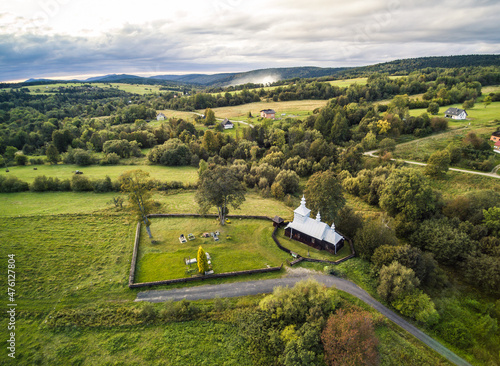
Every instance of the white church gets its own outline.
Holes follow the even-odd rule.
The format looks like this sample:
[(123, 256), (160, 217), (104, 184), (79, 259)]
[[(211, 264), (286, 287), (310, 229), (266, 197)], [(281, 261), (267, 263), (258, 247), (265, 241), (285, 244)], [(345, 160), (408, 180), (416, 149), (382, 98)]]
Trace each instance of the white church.
[(318, 212), (316, 219), (310, 218), (311, 210), (306, 207), (306, 201), (303, 195), (300, 206), (294, 210), (294, 220), (288, 224), (285, 229), (285, 235), (290, 238), (299, 241), (317, 249), (326, 250), (334, 254), (335, 254), (344, 246), (344, 237), (337, 232), (336, 232), (334, 223), (330, 226), (321, 221), (320, 213)]

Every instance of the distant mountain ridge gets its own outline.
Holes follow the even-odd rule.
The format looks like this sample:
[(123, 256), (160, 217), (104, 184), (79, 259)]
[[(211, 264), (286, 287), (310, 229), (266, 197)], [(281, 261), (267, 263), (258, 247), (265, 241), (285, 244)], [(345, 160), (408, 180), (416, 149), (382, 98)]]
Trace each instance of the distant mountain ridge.
[[(271, 68), (254, 70), (246, 72), (232, 73), (200, 74), (196, 73), (181, 75), (168, 74), (145, 77), (127, 74), (111, 74), (89, 78), (82, 80), (64, 80), (76, 82), (122, 82), (126, 83), (174, 85), (222, 86), (237, 85), (249, 83), (260, 84), (265, 84), (277, 81), (298, 78), (313, 78), (329, 76), (353, 76), (376, 72), (386, 72), (390, 74), (405, 74), (420, 69), (431, 67), (437, 67), (448, 68), (474, 66), (500, 66), (500, 55), (461, 55), (457, 56), (439, 56), (403, 59), (360, 67), (341, 67), (337, 68), (305, 67)], [(45, 79), (29, 79), (24, 83), (33, 83), (54, 82), (57, 80)]]

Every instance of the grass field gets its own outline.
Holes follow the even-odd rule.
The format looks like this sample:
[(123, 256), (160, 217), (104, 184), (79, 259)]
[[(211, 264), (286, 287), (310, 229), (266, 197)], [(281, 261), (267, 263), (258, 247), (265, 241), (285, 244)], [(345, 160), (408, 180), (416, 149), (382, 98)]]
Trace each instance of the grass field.
[(165, 115), (166, 119), (175, 118), (184, 119), (182, 120), (193, 122), (196, 115), (191, 112), (180, 111), (167, 109), (168, 110), (157, 110), (157, 113), (162, 113)]
[(88, 83), (77, 82), (73, 83), (59, 83), (43, 85), (37, 85), (22, 87), (29, 89), (30, 92), (34, 94), (50, 94), (54, 91), (61, 87), (73, 87), (86, 86), (91, 85), (98, 88), (109, 88), (110, 86), (127, 92), (141, 95), (153, 93), (166, 92), (166, 90), (160, 90), (161, 85), (148, 85), (136, 84), (114, 83)]
[(37, 170), (33, 170), (33, 166), (16, 166), (10, 167), (8, 173), (4, 170), (0, 170), (0, 175), (13, 176), (27, 182), (32, 182), (35, 177), (44, 175), (48, 177), (57, 177), (60, 179), (71, 179), (75, 170), (81, 170), (88, 179), (101, 179), (108, 176), (114, 181), (125, 171), (138, 169), (149, 172), (151, 178), (166, 181), (180, 181), (186, 183), (195, 183), (198, 178), (197, 169), (189, 166), (177, 167), (170, 167), (154, 165), (121, 165), (101, 166), (95, 165), (83, 167), (75, 165), (59, 164), (55, 165), (37, 165)]
[[(196, 264), (190, 266), (187, 273), (187, 267), (184, 262), (184, 258), (196, 258), (198, 247), (202, 246), (204, 250), (210, 254), (213, 269), (215, 273), (247, 270), (279, 266), (286, 260), (290, 258), (288, 254), (278, 249), (271, 236), (273, 230), (272, 221), (244, 219), (240, 220), (233, 219), (230, 224), (221, 227), (214, 218), (153, 218), (151, 228), (154, 237), (159, 243), (152, 245), (145, 230), (141, 231), (141, 237), (136, 276), (135, 282), (146, 282), (188, 277), (198, 272)], [(213, 238), (202, 238), (201, 233), (220, 231), (220, 240), (215, 242)], [(188, 233), (193, 233), (197, 238), (180, 244), (179, 237), (182, 233), (187, 237)], [(231, 238), (227, 238), (228, 234)]]
[[(276, 112), (276, 117), (280, 118), (282, 113), (288, 115), (282, 118), (297, 116), (303, 117), (311, 114), (314, 109), (323, 107), (327, 104), (328, 100), (299, 100), (297, 101), (275, 102), (258, 102), (234, 106), (214, 108), (213, 109), (217, 118), (222, 118), (237, 119), (253, 123), (258, 122), (256, 117), (260, 117), (260, 110), (267, 109), (274, 109)], [(250, 111), (255, 118), (248, 118), (247, 115)], [(205, 111), (200, 111), (198, 112), (202, 113)]]
[[(457, 120), (449, 119), (449, 127), (454, 128), (464, 127), (469, 126), (469, 122), (473, 128), (477, 127), (492, 126), (490, 127), (500, 126), (500, 122), (495, 122), (495, 120), (500, 121), (500, 102), (494, 102), (485, 108), (482, 103), (478, 102), (475, 107), (467, 110), (468, 115), (467, 120)], [(462, 104), (453, 104), (455, 105), (444, 106), (440, 107), (437, 117), (444, 117), (444, 112), (449, 108), (462, 108)], [(428, 111), (424, 108), (419, 109), (412, 109), (409, 111), (411, 116), (418, 116)]]
[[(50, 215), (54, 214), (89, 213), (110, 212), (115, 213), (112, 197), (119, 196), (117, 192), (104, 193), (82, 192), (48, 192), (42, 193), (22, 192), (20, 193), (0, 193), (0, 216)], [(239, 210), (230, 209), (230, 214), (253, 215), (268, 215), (272, 217), (278, 215), (286, 219), (291, 219), (294, 211), (279, 201), (272, 199), (264, 199), (255, 192), (249, 191), (246, 195), (246, 199)], [(198, 213), (199, 207), (195, 200), (195, 191), (181, 191), (167, 194), (158, 192), (152, 197), (162, 205), (157, 209), (159, 213)], [(210, 213), (216, 213), (215, 207)]]

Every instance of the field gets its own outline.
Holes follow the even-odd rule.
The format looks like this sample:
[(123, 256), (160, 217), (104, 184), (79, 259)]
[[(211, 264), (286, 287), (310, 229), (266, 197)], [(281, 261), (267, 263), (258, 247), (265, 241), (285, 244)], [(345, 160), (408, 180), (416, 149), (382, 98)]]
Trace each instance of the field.
[(167, 181), (181, 181), (187, 183), (195, 183), (198, 178), (197, 169), (189, 166), (181, 167), (170, 167), (154, 165), (123, 165), (101, 166), (95, 165), (83, 167), (75, 165), (59, 164), (55, 165), (40, 165), (36, 166), (37, 170), (33, 170), (33, 166), (17, 166), (9, 167), (10, 173), (0, 169), (0, 175), (14, 176), (26, 182), (32, 182), (38, 176), (57, 177), (60, 179), (70, 179), (74, 174), (75, 170), (81, 170), (88, 179), (102, 179), (108, 176), (115, 181), (124, 171), (140, 169), (149, 172), (151, 178)]
[(115, 88), (131, 93), (143, 95), (153, 93), (167, 92), (164, 90), (160, 90), (161, 85), (150, 85), (136, 84), (114, 83), (91, 83), (76, 82), (72, 83), (59, 83), (43, 85), (38, 85), (28, 86), (22, 87), (28, 89), (31, 93), (36, 94), (49, 94), (61, 87), (75, 87), (86, 86), (91, 85), (98, 88), (107, 88), (111, 87)]
[[(470, 124), (472, 128), (486, 126), (490, 126), (494, 128), (499, 125), (499, 122), (495, 122), (495, 120), (500, 121), (500, 102), (493, 102), (485, 108), (481, 102), (477, 102), (473, 108), (467, 110), (468, 115), (467, 120), (455, 120), (449, 119), (449, 127), (453, 128), (466, 127)], [(462, 108), (462, 104), (454, 104), (456, 105), (442, 106), (439, 110), (438, 117), (444, 117), (444, 112), (449, 108)], [(412, 109), (409, 111), (411, 116), (418, 116), (428, 111), (424, 108), (419, 109)]]
[[(324, 100), (299, 100), (297, 101), (275, 102), (260, 102), (245, 104), (237, 106), (233, 106), (214, 108), (213, 109), (217, 118), (221, 118), (238, 119), (252, 123), (257, 121), (256, 117), (260, 117), (260, 110), (267, 109), (275, 109), (277, 118), (281, 117), (281, 114), (287, 114), (282, 118), (291, 117), (303, 117), (312, 114), (313, 109), (324, 107), (328, 101)], [(248, 112), (251, 112), (254, 118), (247, 118)], [(202, 113), (205, 111), (201, 110), (198, 112)]]
[[(188, 277), (198, 272), (196, 264), (187, 267), (184, 262), (185, 258), (196, 258), (198, 247), (202, 246), (204, 250), (210, 254), (213, 269), (215, 273), (220, 273), (280, 266), (286, 259), (291, 258), (288, 254), (278, 249), (271, 236), (273, 229), (272, 222), (266, 220), (238, 219), (232, 219), (230, 224), (221, 227), (214, 218), (153, 218), (151, 228), (154, 237), (159, 243), (152, 244), (144, 230), (141, 231), (141, 240), (135, 282), (146, 282)], [(202, 238), (201, 233), (220, 231), (220, 240), (215, 242), (213, 238)], [(196, 238), (181, 244), (178, 238), (182, 234), (187, 237), (188, 233), (193, 233)]]
[(157, 113), (162, 113), (165, 115), (166, 119), (167, 120), (171, 118), (175, 118), (184, 119), (182, 120), (193, 122), (196, 115), (191, 112), (172, 110), (166, 109), (168, 110), (157, 110)]

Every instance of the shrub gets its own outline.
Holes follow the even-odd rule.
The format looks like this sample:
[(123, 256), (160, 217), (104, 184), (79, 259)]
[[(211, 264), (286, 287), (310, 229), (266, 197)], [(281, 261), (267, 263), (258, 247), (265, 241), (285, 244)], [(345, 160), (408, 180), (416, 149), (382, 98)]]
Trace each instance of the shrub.
[(21, 166), (25, 166), (28, 161), (28, 157), (26, 155), (22, 154), (17, 154), (16, 153), (15, 158), (16, 165)]
[(87, 191), (91, 191), (93, 190), (93, 186), (91, 182), (87, 177), (80, 175), (74, 175), (71, 180), (71, 190), (76, 192)]
[(56, 191), (67, 191), (71, 190), (70, 181), (66, 179), (65, 180), (61, 180), (58, 178), (47, 177), (43, 175), (44, 176), (37, 176), (31, 184), (30, 186), (30, 190), (35, 192)]
[(0, 175), (0, 192), (3, 193), (9, 193), (27, 191), (29, 190), (29, 186), (28, 183), (21, 180), (16, 177), (12, 176), (7, 177), (3, 175)]
[(120, 157), (115, 153), (109, 153), (100, 161), (100, 165), (115, 165), (119, 163)]

